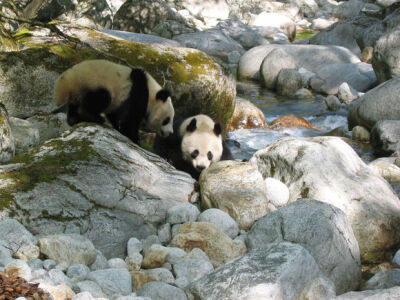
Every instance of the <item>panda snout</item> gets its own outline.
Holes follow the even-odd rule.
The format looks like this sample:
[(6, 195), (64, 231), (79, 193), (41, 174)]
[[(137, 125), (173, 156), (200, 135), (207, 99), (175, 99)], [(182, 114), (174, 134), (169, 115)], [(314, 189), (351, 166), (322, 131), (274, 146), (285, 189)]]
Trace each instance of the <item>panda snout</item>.
[(169, 131), (161, 131), (161, 136), (163, 137), (167, 137), (172, 133)]
[(198, 165), (197, 167), (196, 165), (196, 169), (200, 172), (205, 169), (206, 169), (206, 167), (202, 165)]

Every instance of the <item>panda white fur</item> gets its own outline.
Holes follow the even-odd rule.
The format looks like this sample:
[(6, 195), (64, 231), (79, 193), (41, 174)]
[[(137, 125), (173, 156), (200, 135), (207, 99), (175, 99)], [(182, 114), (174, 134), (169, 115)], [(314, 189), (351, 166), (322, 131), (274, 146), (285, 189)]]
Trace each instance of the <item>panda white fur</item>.
[(156, 136), (154, 147), (155, 152), (168, 160), (178, 169), (190, 173), (194, 179), (198, 179), (201, 171), (207, 168), (214, 162), (221, 160), (231, 160), (232, 156), (230, 151), (222, 138), (222, 130), (220, 124), (214, 122), (208, 115), (200, 114), (183, 120), (177, 120), (174, 124), (174, 134), (166, 138)]
[(67, 120), (70, 126), (80, 122), (89, 122), (104, 123), (105, 119), (100, 114), (104, 112), (113, 127), (138, 144), (138, 131), (141, 121), (145, 118), (147, 129), (165, 137), (173, 133), (173, 126), (174, 110), (169, 91), (161, 87), (152, 76), (140, 68), (132, 68), (105, 60), (98, 60), (87, 60), (75, 65), (61, 74), (55, 83), (54, 94), (57, 105), (68, 105)]

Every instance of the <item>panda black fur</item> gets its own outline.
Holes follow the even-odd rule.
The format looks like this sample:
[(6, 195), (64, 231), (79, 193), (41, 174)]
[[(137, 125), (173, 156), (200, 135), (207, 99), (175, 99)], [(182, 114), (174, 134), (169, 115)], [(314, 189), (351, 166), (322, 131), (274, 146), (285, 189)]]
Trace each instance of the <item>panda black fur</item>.
[(178, 169), (187, 172), (194, 178), (198, 180), (201, 171), (209, 167), (211, 163), (221, 160), (228, 160), (233, 159), (230, 151), (222, 138), (222, 130), (220, 124), (214, 122), (211, 118), (206, 115), (202, 114), (190, 117), (184, 120), (178, 120), (174, 122), (174, 133), (166, 138), (156, 136), (154, 147), (155, 152), (166, 159)]
[(173, 126), (174, 110), (170, 96), (170, 92), (159, 85), (152, 76), (140, 68), (132, 68), (104, 60), (86, 60), (70, 68), (60, 75), (55, 84), (54, 94), (57, 105), (68, 105), (67, 120), (70, 126), (82, 122), (104, 123), (105, 119), (100, 114), (104, 112), (113, 127), (136, 143), (138, 143), (138, 132), (141, 121), (145, 118), (147, 129), (165, 137), (173, 133)]

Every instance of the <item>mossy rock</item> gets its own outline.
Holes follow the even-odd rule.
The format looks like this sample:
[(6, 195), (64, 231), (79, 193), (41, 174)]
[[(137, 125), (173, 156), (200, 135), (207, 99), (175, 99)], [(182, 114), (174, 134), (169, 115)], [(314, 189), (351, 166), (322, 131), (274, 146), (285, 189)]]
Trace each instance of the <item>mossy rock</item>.
[[(126, 62), (133, 66), (143, 67), (162, 85), (171, 89), (173, 93), (173, 101), (176, 112), (176, 118), (184, 118), (201, 113), (207, 114), (224, 125), (233, 113), (236, 93), (235, 82), (230, 70), (219, 64), (215, 59), (200, 51), (193, 49), (165, 46), (157, 44), (146, 44), (116, 39), (110, 36), (91, 29), (74, 29), (74, 35), (96, 49), (62, 41), (54, 41), (50, 43), (44, 43), (34, 38), (34, 32), (31, 37), (25, 32), (20, 42), (29, 49), (19, 52), (0, 53), (0, 73), (2, 69), (5, 77), (10, 77), (7, 69), (12, 70), (20, 61), (25, 66), (33, 66), (42, 68), (42, 75), (45, 71), (60, 73), (69, 67), (81, 61), (88, 59), (104, 58), (121, 63)], [(45, 92), (47, 101), (52, 101), (52, 89), (56, 76), (50, 76), (46, 82), (50, 82), (47, 87), (40, 89)], [(19, 85), (8, 80), (9, 84)], [(35, 89), (35, 83), (32, 83), (33, 89)]]

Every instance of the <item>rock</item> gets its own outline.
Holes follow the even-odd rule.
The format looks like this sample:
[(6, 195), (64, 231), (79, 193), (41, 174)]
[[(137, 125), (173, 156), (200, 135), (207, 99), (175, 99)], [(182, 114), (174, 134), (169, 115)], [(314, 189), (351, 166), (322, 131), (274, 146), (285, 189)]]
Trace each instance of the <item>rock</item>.
[(365, 127), (361, 126), (356, 126), (352, 129), (351, 134), (352, 134), (351, 138), (354, 140), (364, 142), (369, 142), (370, 140), (370, 134), (368, 130)]
[(316, 73), (311, 72), (306, 69), (301, 67), (301, 68), (298, 69), (299, 74), (301, 75), (302, 81), (302, 86), (305, 87), (309, 87), (311, 78), (316, 75), (314, 74)]
[(243, 48), (240, 44), (228, 36), (224, 34), (221, 30), (213, 29), (208, 30), (202, 31), (194, 33), (183, 34), (175, 36), (173, 39), (177, 41), (185, 47), (197, 49), (202, 51), (208, 54), (219, 58), (226, 62), (229, 60), (227, 58), (229, 53), (233, 51), (237, 51), (242, 54), (246, 51)]
[(316, 74), (311, 80), (310, 84), (313, 90), (326, 94), (337, 94), (340, 86), (342, 83), (346, 82), (358, 91), (365, 92), (375, 85), (376, 81), (376, 76), (370, 64), (359, 62), (361, 63), (351, 64), (349, 63), (328, 65), (324, 66), (318, 70)]
[[(12, 254), (9, 249), (5, 248), (4, 246), (0, 246), (0, 267), (4, 267), (13, 260), (12, 255)], [(4, 242), (2, 241), (0, 241), (0, 244)]]
[(168, 244), (170, 241), (172, 237), (171, 234), (171, 224), (167, 223), (162, 225), (158, 228), (157, 234), (161, 243), (164, 244)]
[(74, 264), (69, 267), (66, 274), (70, 278), (74, 281), (78, 282), (80, 281), (84, 281), (87, 277), (90, 272), (90, 270), (86, 265), (80, 264)]
[(173, 20), (188, 25), (186, 21), (177, 11), (172, 9), (167, 3), (157, 0), (150, 3), (142, 0), (128, 0), (123, 4), (115, 15), (113, 21), (113, 29), (141, 33), (151, 33), (155, 26), (169, 20)]
[(150, 235), (146, 237), (146, 238), (142, 240), (143, 250), (144, 251), (148, 250), (154, 244), (161, 245), (161, 243), (157, 235)]
[(361, 290), (371, 290), (386, 289), (397, 286), (400, 284), (400, 270), (398, 269), (394, 269), (390, 270), (383, 270), (379, 272), (372, 277), (366, 282), (365, 282), (361, 288)]
[(74, 264), (78, 264), (91, 265), (95, 261), (96, 257), (96, 251), (94, 246), (92, 242), (88, 239), (84, 237), (79, 235), (67, 234), (60, 234), (54, 235), (45, 236), (39, 239), (40, 252), (50, 258), (56, 261), (61, 261), (69, 263), (70, 265)]
[(268, 44), (268, 41), (262, 37), (259, 33), (245, 24), (241, 21), (237, 19), (228, 19), (218, 23), (216, 27), (222, 31), (228, 36), (239, 43), (240, 43), (243, 48), (247, 50), (259, 45)]
[(250, 28), (257, 32), (262, 37), (268, 41), (268, 43), (264, 43), (262, 44), (277, 43), (282, 43), (289, 42), (289, 38), (284, 30), (271, 26), (251, 26)]
[(357, 289), (361, 281), (361, 269), (360, 256), (358, 244), (356, 239), (344, 213), (334, 206), (310, 199), (300, 199), (289, 205), (271, 213), (262, 218), (255, 223), (247, 236), (247, 243), (250, 249), (264, 247), (270, 243), (276, 243), (286, 241), (303, 246), (314, 258), (323, 273), (335, 284), (337, 294)]
[(67, 123), (66, 118), (66, 114), (62, 113), (58, 113), (56, 114), (48, 114), (36, 115), (29, 118), (27, 120), (32, 128), (38, 131), (39, 139), (38, 143), (42, 143), (52, 138), (56, 137), (56, 136), (70, 128), (70, 127)]
[(186, 256), (186, 252), (182, 249), (175, 247), (168, 247), (165, 249), (169, 252), (168, 253), (166, 260), (168, 263), (173, 264), (177, 263), (179, 260)]
[(209, 261), (209, 259), (207, 255), (204, 251), (199, 248), (193, 248), (190, 252), (185, 255), (185, 258), (191, 258), (205, 260)]
[(156, 268), (154, 269), (144, 270), (144, 272), (152, 278), (153, 278), (157, 281), (164, 282), (168, 284), (174, 284), (175, 279), (172, 273), (168, 270), (164, 268)]
[(73, 284), (72, 280), (66, 276), (62, 270), (56, 269), (51, 269), (48, 273), (48, 275), (51, 281), (54, 285), (66, 285), (72, 288)]
[(338, 111), (341, 107), (341, 103), (337, 97), (333, 95), (328, 95), (324, 100), (326, 105), (328, 109), (328, 110), (333, 111)]
[(43, 261), (43, 268), (48, 271), (56, 267), (57, 263), (57, 262), (51, 259), (47, 259)]
[(314, 96), (311, 91), (305, 88), (300, 88), (302, 89), (297, 90), (294, 95), (295, 98), (303, 100), (310, 100), (314, 99)]
[(377, 122), (371, 130), (371, 136), (370, 140), (371, 144), (376, 152), (381, 154), (388, 155), (400, 150), (400, 120), (383, 120)]
[(361, 300), (365, 299), (372, 300), (391, 299), (395, 299), (399, 297), (400, 297), (400, 287), (392, 287), (394, 288), (379, 290), (372, 290), (357, 292), (349, 292), (336, 297), (335, 300)]
[(367, 63), (372, 63), (373, 53), (373, 47), (368, 46), (363, 49), (361, 55), (361, 61)]
[(139, 253), (143, 250), (143, 246), (142, 242), (137, 239), (138, 238), (133, 237), (129, 239), (127, 243), (127, 252), (128, 256), (130, 256), (135, 253)]
[(178, 288), (168, 284), (161, 282), (150, 282), (142, 286), (137, 292), (136, 291), (137, 296), (148, 297), (154, 300), (172, 300), (170, 299), (179, 300), (188, 300), (184, 291)]
[(355, 56), (360, 57), (361, 53), (360, 47), (357, 43), (356, 39), (354, 37), (354, 32), (356, 29), (353, 25), (346, 22), (337, 22), (328, 27), (309, 39), (309, 44), (318, 45), (325, 45), (340, 46), (349, 49)]
[(15, 150), (16, 154), (28, 151), (30, 149), (39, 144), (39, 130), (34, 127), (32, 123), (26, 120), (18, 119), (19, 118), (10, 117), (9, 122), (10, 120), (10, 125), (12, 134), (14, 138), (15, 144)]
[(178, 205), (177, 205), (170, 208), (167, 212), (167, 222), (171, 224), (176, 224), (196, 221), (196, 220), (200, 213), (199, 209), (194, 205), (189, 203), (183, 203)]
[(330, 26), (337, 21), (337, 20), (321, 18), (317, 18), (313, 20), (312, 19), (311, 25), (311, 29), (320, 31), (326, 29)]
[(325, 277), (319, 277), (315, 279), (306, 284), (306, 285), (300, 294), (296, 299), (319, 300), (328, 300), (335, 299), (336, 295), (335, 288), (335, 286), (332, 281)]
[(154, 34), (162, 38), (157, 38), (158, 42), (160, 42), (165, 45), (169, 44), (173, 44), (177, 46), (181, 44), (180, 43), (171, 39), (175, 36), (182, 34), (193, 33), (198, 31), (198, 29), (190, 24), (182, 23), (178, 21), (172, 20), (166, 20), (166, 21), (155, 26), (152, 30), (152, 35), (145, 35), (144, 40), (148, 40), (148, 36), (152, 36)]
[(400, 71), (399, 67), (400, 61), (400, 57), (397, 50), (400, 46), (400, 30), (395, 28), (382, 36), (378, 39), (374, 47), (374, 49), (372, 61), (372, 65), (378, 79), (381, 83), (396, 77), (400, 75)]
[(45, 283), (40, 283), (40, 288), (49, 293), (50, 293), (53, 298), (53, 299), (57, 300), (66, 299), (71, 299), (75, 296), (75, 292), (68, 286), (63, 284), (57, 285), (56, 286), (51, 284)]
[(282, 128), (302, 127), (315, 129), (319, 129), (316, 127), (310, 122), (300, 117), (298, 117), (294, 115), (285, 115), (273, 120), (270, 124), (270, 128), (275, 130), (284, 129)]
[(130, 255), (126, 257), (125, 262), (129, 271), (136, 271), (140, 270), (143, 259), (143, 256), (139, 253), (131, 253)]
[(31, 270), (29, 266), (25, 261), (17, 259), (13, 259), (6, 265), (5, 266), (5, 273), (9, 275), (10, 276), (16, 277), (20, 277), (26, 280), (26, 281), (30, 281), (31, 279)]
[(280, 71), (284, 69), (294, 69), (297, 67), (295, 62), (291, 55), (290, 55), (283, 49), (278, 48), (273, 50), (268, 54), (267, 54), (262, 62), (260, 69), (261, 76), (263, 84), (269, 89), (275, 89)]
[(210, 273), (214, 270), (213, 266), (209, 260), (198, 259), (192, 258), (185, 258), (173, 265), (174, 270), (177, 280), (182, 277), (186, 278), (188, 284), (196, 281), (205, 275)]
[[(322, 275), (319, 268), (310, 254), (304, 248), (298, 245), (285, 242), (269, 244), (264, 248), (254, 249), (248, 253), (238, 258), (227, 263), (211, 273), (191, 284), (188, 288), (195, 298), (201, 300), (258, 299), (293, 299), (297, 293), (301, 291), (307, 282)], [(296, 278), (296, 280), (289, 280), (289, 278)]]
[(236, 103), (235, 108), (232, 116), (228, 122), (227, 130), (231, 131), (239, 129), (252, 128), (267, 128), (268, 126), (265, 116), (261, 109), (260, 109), (248, 100), (242, 98), (236, 97)]
[(301, 76), (297, 70), (295, 69), (282, 69), (279, 73), (277, 78), (276, 85), (277, 94), (285, 96), (290, 96), (294, 95), (296, 91), (302, 87), (302, 80)]
[(155, 244), (145, 251), (144, 257), (142, 263), (142, 267), (147, 269), (154, 268), (158, 268), (162, 266), (166, 260), (167, 254), (168, 254), (167, 250), (163, 246)]
[(290, 202), (307, 197), (333, 205), (343, 210), (346, 214), (360, 247), (361, 259), (366, 262), (380, 262), (385, 259), (385, 255), (390, 254), (390, 247), (396, 245), (399, 241), (399, 237), (396, 232), (400, 229), (400, 205), (397, 197), (387, 182), (381, 177), (377, 175), (363, 162), (352, 148), (339, 137), (316, 137), (312, 138), (284, 138), (255, 153), (250, 161), (262, 174), (264, 178), (273, 177), (281, 180), (290, 188)]
[(133, 286), (135, 290), (139, 290), (141, 287), (149, 282), (151, 282), (156, 281), (156, 280), (146, 273), (142, 271), (131, 271), (130, 273), (132, 278)]
[(266, 196), (268, 200), (274, 207), (278, 208), (287, 204), (289, 200), (289, 194), (290, 192), (287, 186), (282, 182), (272, 177), (269, 177), (264, 180), (265, 184), (265, 190)]
[(296, 35), (296, 26), (294, 22), (288, 17), (284, 15), (277, 13), (271, 13), (263, 12), (259, 14), (255, 17), (255, 18), (251, 24), (252, 26), (269, 27), (273, 27), (278, 28), (283, 30), (289, 38), (290, 42), (294, 40)]
[(260, 80), (261, 65), (263, 61), (271, 51), (278, 48), (279, 49), (284, 50), (294, 63), (297, 68), (304, 68), (314, 73), (327, 64), (350, 63), (356, 63), (360, 62), (359, 58), (346, 48), (338, 46), (308, 45), (301, 45), (293, 44), (289, 45), (277, 44), (271, 44), (254, 47), (243, 54), (239, 62), (238, 71), (238, 78), (241, 80), (251, 79), (249, 80)]
[[(0, 221), (0, 245), (12, 251), (12, 254), (18, 253), (23, 253), (25, 249), (29, 249), (33, 246), (37, 246), (37, 238), (30, 233), (21, 223), (14, 219), (4, 219)], [(38, 256), (34, 257), (30, 257), (29, 259), (33, 258), (37, 258)]]
[(105, 269), (109, 268), (107, 259), (100, 250), (96, 250), (96, 258), (94, 262), (90, 267), (91, 270), (94, 271), (98, 270)]
[(3, 104), (0, 104), (0, 162), (5, 162), (11, 158), (15, 153), (15, 142), (12, 134), (10, 125), (9, 120), (8, 113)]
[(265, 186), (264, 181), (260, 173), (248, 162), (222, 161), (215, 163), (201, 173), (199, 182), (201, 190), (201, 205), (205, 208), (217, 208), (222, 210), (229, 214), (238, 224), (240, 229), (249, 229), (255, 221), (269, 212), (268, 203), (265, 193)]
[(400, 107), (398, 104), (398, 91), (400, 88), (400, 77), (388, 81), (370, 90), (358, 99), (354, 101), (349, 105), (348, 124), (350, 130), (357, 125), (361, 125), (370, 130), (375, 124), (377, 122), (381, 120), (400, 120)]
[(353, 88), (346, 82), (344, 82), (339, 86), (338, 91), (338, 96), (339, 100), (343, 103), (350, 104), (351, 102), (359, 97), (358, 94), (359, 92), (357, 91)]
[(75, 3), (70, 2), (60, 3), (57, 1), (51, 1), (36, 3), (29, 3), (24, 9), (24, 16), (30, 18), (44, 22), (48, 22), (55, 19), (66, 22), (70, 22), (77, 25), (95, 28), (107, 28), (111, 27), (113, 13), (106, 0), (101, 0), (99, 1), (87, 1)]
[(205, 222), (190, 222), (181, 225), (176, 236), (171, 240), (171, 245), (181, 248), (187, 251), (189, 251), (195, 248), (200, 248), (206, 253), (215, 268), (216, 267), (220, 266), (228, 261), (244, 253), (239, 253), (236, 251), (234, 243), (228, 236), (213, 225), (213, 224)]
[(396, 157), (384, 157), (376, 159), (367, 165), (371, 168), (378, 174), (390, 182), (400, 182), (400, 167), (395, 164)]
[(101, 287), (103, 292), (109, 297), (111, 297), (117, 294), (123, 295), (127, 295), (132, 293), (132, 282), (130, 274), (126, 269), (106, 269), (102, 270), (93, 271), (89, 273), (88, 280), (94, 281)]
[(110, 268), (119, 269), (128, 269), (128, 267), (126, 263), (123, 259), (119, 258), (112, 258), (108, 260), (108, 264)]
[[(186, 202), (193, 189), (194, 180), (188, 175), (174, 169), (161, 158), (142, 149), (114, 130), (99, 126), (79, 126), (60, 137), (49, 141), (18, 158), (14, 163), (20, 163), (19, 167), (11, 171), (1, 173), (0, 186), (7, 187), (0, 190), (0, 196), (8, 200), (1, 210), (3, 214), (13, 214), (15, 219), (23, 221), (30, 231), (43, 235), (63, 232), (69, 223), (79, 228), (83, 235), (91, 240), (97, 248), (107, 256), (111, 254), (115, 257), (125, 257), (127, 240), (135, 233), (139, 239), (156, 232), (156, 223), (165, 220), (167, 209), (174, 205)], [(31, 213), (25, 217), (25, 209)], [(18, 207), (24, 207), (23, 211)]]
[(201, 222), (208, 222), (213, 224), (218, 228), (221, 230), (231, 238), (235, 238), (239, 233), (239, 229), (238, 225), (234, 219), (228, 214), (222, 210), (213, 208), (211, 208), (204, 210), (199, 216), (198, 221)]
[(146, 34), (126, 31), (116, 30), (105, 29), (100, 31), (120, 38), (128, 41), (132, 41), (142, 43), (155, 43), (173, 47), (181, 47), (180, 43), (169, 38), (168, 38), (157, 36), (150, 34)]

